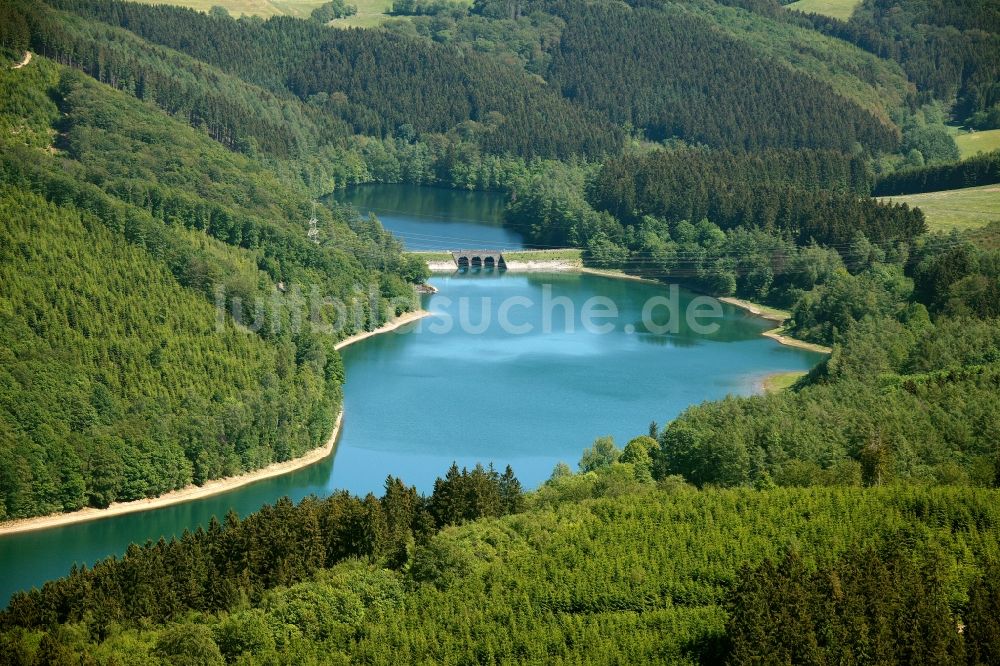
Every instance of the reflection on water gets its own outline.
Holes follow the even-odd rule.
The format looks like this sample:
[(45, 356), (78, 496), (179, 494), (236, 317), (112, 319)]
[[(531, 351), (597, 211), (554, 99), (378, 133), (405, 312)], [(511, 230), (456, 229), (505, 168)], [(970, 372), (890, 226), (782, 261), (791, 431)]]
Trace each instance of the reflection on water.
[(523, 235), (502, 225), (507, 196), (497, 192), (475, 192), (402, 184), (370, 184), (352, 187), (334, 193), (328, 198), (341, 203), (350, 203), (363, 214), (375, 213), (385, 228), (399, 238), (407, 249), (417, 251), (435, 251), (459, 249), (524, 249)]
[(656, 346), (665, 347), (692, 348), (700, 344), (698, 339), (694, 337), (684, 337), (680, 335), (676, 335), (664, 333), (651, 333), (643, 330), (641, 321), (634, 324), (637, 332), (636, 337), (640, 342)]
[[(356, 493), (381, 492), (386, 475), (398, 476), (426, 492), (453, 461), (470, 466), (480, 461), (512, 466), (527, 488), (538, 486), (559, 460), (573, 464), (596, 436), (611, 434), (622, 444), (645, 429), (652, 418), (664, 424), (689, 405), (731, 394), (751, 394), (762, 373), (809, 369), (821, 356), (780, 345), (759, 335), (772, 324), (724, 304), (718, 335), (697, 335), (682, 322), (679, 332), (662, 336), (638, 332), (644, 303), (665, 291), (656, 285), (577, 274), (546, 275), (476, 272), (432, 279), (441, 292), (424, 297), (424, 306), (434, 315), (346, 348), (342, 351), (347, 377), (343, 428), (335, 457), (312, 466), (227, 493), (166, 508), (0, 539), (0, 597), (66, 573), (71, 565), (122, 553), (130, 542), (176, 536), (232, 509), (243, 515), (286, 494), (296, 501), (311, 493), (325, 495), (340, 487)], [(583, 304), (597, 296), (611, 300), (619, 311), (608, 334), (594, 334), (578, 324)], [(500, 323), (498, 308), (510, 297), (533, 303), (509, 315), (514, 323), (531, 325), (531, 332), (511, 335)], [(457, 325), (441, 332), (442, 322), (460, 319), (463, 301), (482, 332), (474, 335)], [(545, 294), (574, 311), (568, 319), (557, 310), (547, 327), (543, 325)], [(681, 291), (678, 300), (683, 307), (694, 295)]]
[[(759, 335), (771, 324), (724, 304), (718, 335), (704, 336), (692, 332), (682, 321), (679, 333), (659, 335), (638, 332), (644, 303), (664, 290), (655, 285), (576, 274), (488, 274), (472, 272), (434, 279), (441, 292), (425, 298), (425, 307), (435, 314), (413, 325), (410, 334), (381, 336), (343, 351), (348, 370), (344, 434), (333, 473), (333, 486), (377, 488), (388, 472), (402, 477), (426, 490), (452, 460), (469, 465), (481, 460), (511, 465), (529, 488), (545, 479), (557, 461), (575, 462), (596, 435), (613, 434), (621, 442), (644, 429), (652, 418), (664, 423), (688, 405), (732, 393), (753, 392), (755, 378), (764, 372), (811, 367), (820, 356), (778, 345)], [(579, 322), (584, 303), (596, 295), (615, 302), (618, 313), (608, 334), (589, 333)], [(510, 323), (531, 328), (528, 332), (512, 334), (503, 327), (500, 306), (517, 297), (531, 303), (510, 313)], [(569, 318), (556, 306), (545, 325), (545, 289), (553, 302), (567, 298), (574, 311)], [(480, 333), (472, 335), (461, 325), (463, 316)], [(680, 304), (685, 307), (695, 295), (681, 291)], [(386, 466), (371, 466), (369, 454)]]

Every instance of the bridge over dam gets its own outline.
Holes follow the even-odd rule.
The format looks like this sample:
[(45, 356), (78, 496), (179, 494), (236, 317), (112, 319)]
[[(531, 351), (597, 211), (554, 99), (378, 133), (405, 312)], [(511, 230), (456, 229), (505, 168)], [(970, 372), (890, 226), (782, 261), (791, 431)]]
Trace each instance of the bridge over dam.
[(502, 251), (494, 250), (454, 250), (451, 253), (458, 268), (495, 268), (499, 270), (505, 270), (507, 267)]

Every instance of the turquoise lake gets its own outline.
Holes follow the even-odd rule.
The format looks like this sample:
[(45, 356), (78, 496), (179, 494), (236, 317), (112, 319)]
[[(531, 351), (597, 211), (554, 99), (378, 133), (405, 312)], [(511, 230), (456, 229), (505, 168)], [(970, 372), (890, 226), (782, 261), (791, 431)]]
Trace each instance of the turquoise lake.
[[(574, 465), (596, 436), (613, 435), (620, 445), (646, 430), (651, 419), (664, 424), (689, 405), (734, 394), (745, 395), (759, 390), (760, 382), (768, 373), (810, 369), (822, 356), (781, 345), (759, 334), (773, 324), (723, 304), (714, 334), (695, 333), (683, 320), (674, 331), (651, 333), (644, 328), (642, 312), (649, 299), (669, 296), (668, 287), (588, 275), (495, 273), (491, 271), (437, 276), (430, 281), (440, 292), (422, 299), (431, 316), (392, 332), (365, 340), (342, 350), (347, 374), (343, 428), (335, 455), (312, 466), (220, 495), (161, 509), (0, 538), (0, 599), (5, 603), (11, 593), (65, 574), (71, 565), (122, 553), (130, 542), (181, 534), (233, 509), (243, 515), (286, 495), (296, 500), (313, 493), (323, 496), (335, 489), (380, 494), (386, 475), (394, 475), (426, 492), (454, 460), (460, 465), (492, 462), (500, 469), (509, 463), (528, 489), (544, 481), (559, 460)], [(584, 308), (596, 298), (617, 308), (617, 316), (599, 320), (609, 332), (586, 330), (582, 324)], [(676, 298), (682, 313), (695, 295), (682, 289)], [(665, 324), (666, 307), (661, 307), (653, 323)]]

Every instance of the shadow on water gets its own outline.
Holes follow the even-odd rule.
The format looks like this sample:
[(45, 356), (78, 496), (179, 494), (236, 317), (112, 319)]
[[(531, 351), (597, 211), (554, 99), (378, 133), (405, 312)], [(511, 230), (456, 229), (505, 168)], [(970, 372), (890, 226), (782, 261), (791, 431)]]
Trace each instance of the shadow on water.
[(375, 214), (386, 228), (402, 241), (406, 249), (431, 251), (490, 248), (512, 250), (525, 248), (523, 234), (503, 225), (503, 216), (507, 198), (505, 193), (469, 191), (405, 184), (366, 184), (352, 187), (332, 193), (325, 200), (353, 205), (362, 215)]
[[(682, 327), (677, 334), (628, 333), (625, 329), (642, 321), (641, 311), (648, 298), (664, 294), (665, 286), (579, 274), (517, 274), (486, 268), (435, 277), (430, 282), (442, 291), (422, 297), (423, 306), (436, 315), (399, 329), (398, 333), (372, 337), (342, 350), (347, 380), (344, 389), (345, 418), (336, 454), (316, 464), (219, 495), (150, 511), (0, 538), (0, 603), (12, 593), (66, 574), (72, 564), (87, 564), (124, 551), (129, 543), (174, 536), (208, 525), (212, 515), (222, 517), (231, 509), (243, 516), (286, 495), (296, 502), (309, 494), (324, 496), (339, 488), (357, 494), (380, 493), (387, 475), (397, 476), (426, 493), (454, 460), (463, 466), (492, 461), (500, 468), (509, 463), (528, 489), (545, 480), (558, 461), (573, 463), (597, 435), (610, 434), (622, 442), (645, 429), (651, 418), (664, 423), (689, 405), (734, 394), (751, 394), (763, 373), (810, 369), (822, 356), (781, 346), (759, 335), (773, 325), (725, 305), (719, 334), (702, 337)], [(543, 326), (540, 308), (518, 308), (512, 318), (533, 325), (527, 334), (514, 335), (497, 323), (497, 308), (505, 297), (516, 297), (540, 304), (545, 294), (570, 302), (577, 315), (588, 300), (598, 296), (614, 302), (619, 312), (611, 333), (600, 335), (568, 328), (559, 315), (552, 328)], [(431, 324), (445, 314), (461, 315), (458, 303), (464, 299), (478, 324), (487, 298), (494, 315), (475, 335), (456, 326), (443, 333), (432, 333)], [(680, 290), (679, 302), (684, 308), (696, 295)], [(475, 433), (490, 433), (490, 437), (470, 436), (470, 423)]]

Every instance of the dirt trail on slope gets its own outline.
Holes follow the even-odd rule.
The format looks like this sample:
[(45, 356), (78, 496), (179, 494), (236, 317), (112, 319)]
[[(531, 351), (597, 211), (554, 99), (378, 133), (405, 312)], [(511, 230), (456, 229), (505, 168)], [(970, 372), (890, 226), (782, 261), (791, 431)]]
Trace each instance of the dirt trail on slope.
[(25, 55), (21, 62), (12, 66), (12, 69), (19, 69), (29, 64), (32, 58), (32, 54), (30, 51), (26, 51)]

